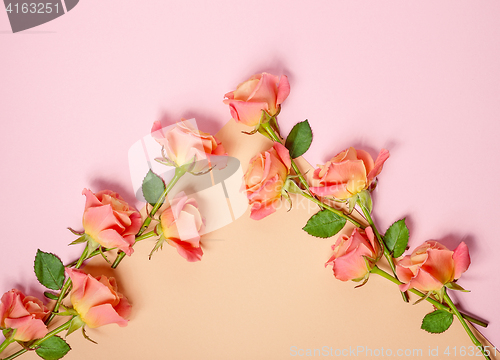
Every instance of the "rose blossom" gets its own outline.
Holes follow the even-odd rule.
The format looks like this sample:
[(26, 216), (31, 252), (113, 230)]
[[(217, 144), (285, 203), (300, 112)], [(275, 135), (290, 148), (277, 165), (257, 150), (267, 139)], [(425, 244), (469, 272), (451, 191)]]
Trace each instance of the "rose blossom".
[(0, 306), (0, 329), (16, 329), (13, 340), (21, 341), (25, 342), (44, 337), (49, 332), (43, 320), (50, 311), (38, 298), (31, 296), (26, 296), (19, 290), (14, 289), (7, 292), (2, 296)]
[(290, 92), (290, 87), (288, 79), (285, 75), (279, 77), (266, 73), (261, 73), (253, 76), (248, 80), (240, 84), (235, 91), (225, 94), (226, 99), (222, 102), (229, 105), (232, 118), (237, 122), (250, 126), (255, 126), (259, 124), (263, 109), (271, 116), (275, 116), (280, 111), (280, 106), (288, 96)]
[(314, 172), (313, 179), (318, 180), (321, 186), (315, 187), (310, 187), (310, 190), (318, 196), (331, 196), (341, 200), (345, 200), (370, 187), (374, 179), (382, 170), (383, 165), (389, 156), (389, 152), (385, 149), (381, 150), (375, 162), (367, 152), (350, 147), (338, 154), (324, 165), (320, 165)]
[(244, 185), (249, 202), (252, 205), (250, 218), (259, 220), (275, 212), (281, 196), (282, 189), (290, 170), (291, 162), (289, 152), (282, 144), (275, 142), (272, 148), (257, 155), (250, 160), (249, 166), (244, 176)]
[(70, 296), (71, 303), (83, 322), (91, 328), (94, 328), (113, 323), (117, 323), (119, 326), (123, 327), (127, 325), (129, 316), (131, 311), (131, 306), (128, 301), (122, 294), (117, 291), (117, 287), (115, 279), (102, 276), (95, 278), (87, 274), (80, 270), (70, 268), (66, 268), (67, 275), (71, 278), (73, 286)]
[(434, 291), (438, 291), (445, 285), (459, 278), (463, 272), (467, 270), (470, 264), (470, 259), (467, 245), (462, 241), (455, 250), (451, 251), (443, 245), (436, 241), (427, 241), (415, 249), (411, 255), (407, 255), (396, 262), (396, 272), (398, 277), (401, 282), (406, 283), (399, 286), (401, 291), (405, 291), (412, 288), (415, 288), (424, 292)]
[(208, 164), (207, 159), (210, 160), (210, 155), (215, 155), (219, 156), (226, 155), (225, 150), (221, 143), (213, 136), (207, 133), (197, 130), (189, 121), (183, 119), (174, 126), (162, 128), (160, 121), (156, 121), (153, 125), (151, 132), (152, 137), (165, 149), (166, 157), (177, 166), (185, 165), (195, 161), (198, 163), (189, 171), (198, 172), (208, 169)]
[(115, 247), (123, 251), (128, 255), (131, 255), (133, 251), (132, 246), (135, 241), (135, 234), (139, 231), (142, 222), (140, 214), (129, 206), (117, 193), (107, 190), (101, 191), (95, 194), (88, 189), (84, 189), (82, 194), (86, 196), (85, 208), (83, 218), (83, 226), (87, 235), (91, 237), (93, 241), (105, 247), (111, 248)]
[(366, 277), (371, 270), (374, 264), (374, 260), (378, 258), (382, 251), (378, 243), (375, 238), (373, 231), (370, 226), (363, 230), (355, 228), (350, 236), (343, 234), (338, 238), (336, 242), (332, 247), (334, 252), (332, 256), (324, 266), (332, 265), (334, 276), (341, 281), (346, 281), (350, 280), (359, 281)]
[(203, 254), (200, 244), (200, 233), (205, 227), (204, 221), (198, 209), (198, 205), (195, 199), (187, 197), (184, 192), (179, 192), (172, 200), (169, 207), (160, 215), (160, 220), (163, 236), (169, 244), (175, 247), (180, 255), (190, 262), (200, 261)]

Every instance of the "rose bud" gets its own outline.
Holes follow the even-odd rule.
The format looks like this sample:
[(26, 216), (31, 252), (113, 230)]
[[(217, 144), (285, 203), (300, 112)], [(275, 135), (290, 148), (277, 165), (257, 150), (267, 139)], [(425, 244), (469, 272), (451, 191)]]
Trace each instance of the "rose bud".
[[(227, 155), (223, 146), (214, 136), (196, 129), (191, 122), (182, 119), (173, 126), (162, 128), (161, 123), (157, 120), (153, 125), (151, 132), (152, 137), (163, 147), (166, 159), (173, 166), (178, 167), (189, 164), (193, 164), (189, 171), (194, 173), (208, 170), (213, 164), (209, 164), (209, 161), (214, 162), (213, 155), (218, 156), (222, 156)], [(221, 168), (223, 168), (225, 164)]]
[(275, 142), (272, 148), (257, 155), (250, 160), (249, 166), (244, 176), (244, 187), (251, 206), (251, 213), (250, 217), (255, 220), (259, 220), (275, 212), (281, 198), (282, 190), (291, 167), (291, 161), (288, 150), (282, 144)]
[(94, 328), (113, 323), (115, 323), (122, 327), (127, 325), (129, 316), (131, 311), (131, 305), (123, 295), (117, 291), (117, 287), (115, 279), (102, 276), (95, 278), (83, 272), (83, 271), (70, 268), (66, 268), (67, 275), (71, 278), (73, 286), (70, 295), (70, 299), (74, 309), (78, 314), (82, 322), (91, 328)]
[(172, 199), (171, 204), (160, 216), (160, 221), (162, 237), (153, 251), (157, 249), (163, 241), (163, 237), (171, 246), (175, 247), (180, 255), (190, 262), (200, 261), (203, 254), (200, 244), (200, 234), (204, 229), (205, 225), (204, 220), (200, 214), (196, 200), (186, 196), (184, 192), (181, 192)]
[(280, 106), (288, 96), (290, 92), (290, 87), (288, 79), (285, 75), (279, 77), (266, 73), (261, 73), (253, 76), (248, 80), (240, 84), (235, 91), (225, 94), (226, 99), (222, 102), (229, 105), (232, 118), (237, 122), (250, 126), (255, 126), (259, 125), (262, 114), (262, 110), (266, 111), (270, 116), (275, 116), (280, 110)]
[(405, 283), (399, 286), (401, 291), (405, 291), (414, 288), (424, 292), (439, 292), (443, 287), (458, 279), (468, 268), (470, 264), (470, 258), (467, 245), (462, 241), (455, 250), (451, 251), (443, 245), (436, 241), (427, 241), (415, 249), (411, 255), (407, 255), (397, 261), (396, 268), (396, 273), (400, 281)]
[(38, 298), (31, 296), (26, 296), (19, 290), (14, 289), (7, 292), (2, 296), (0, 304), (0, 329), (10, 329), (15, 330), (12, 340), (20, 341), (24, 342), (42, 338), (49, 332), (43, 320), (50, 312), (46, 306)]
[(94, 244), (90, 247), (95, 247), (99, 245), (109, 248), (118, 248), (130, 256), (133, 251), (132, 246), (135, 241), (135, 235), (139, 230), (142, 223), (140, 214), (129, 206), (117, 193), (107, 190), (101, 191), (95, 194), (88, 189), (84, 189), (82, 194), (86, 196), (85, 210), (83, 216), (83, 226), (86, 234)]
[(319, 181), (320, 186), (314, 187), (310, 187), (311, 192), (319, 196), (333, 197), (340, 200), (344, 200), (348, 199), (364, 190), (369, 188), (375, 178), (382, 170), (384, 162), (389, 158), (389, 152), (385, 149), (381, 150), (375, 162), (367, 152), (350, 147), (334, 157), (324, 165), (320, 165), (314, 172), (313, 177), (313, 181)]
[(356, 281), (360, 281), (367, 278), (376, 261), (380, 256), (382, 251), (375, 237), (371, 227), (367, 227), (364, 231), (356, 227), (350, 236), (343, 234), (338, 238), (336, 242), (332, 247), (334, 253), (324, 266), (332, 265), (334, 276), (341, 281), (346, 281), (351, 280)]

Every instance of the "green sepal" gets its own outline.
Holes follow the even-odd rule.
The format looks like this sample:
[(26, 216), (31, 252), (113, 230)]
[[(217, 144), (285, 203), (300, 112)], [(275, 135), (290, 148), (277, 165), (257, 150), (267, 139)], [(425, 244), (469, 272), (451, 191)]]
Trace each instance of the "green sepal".
[(404, 218), (395, 222), (389, 227), (384, 236), (384, 242), (387, 248), (392, 252), (394, 257), (397, 258), (401, 256), (404, 252), (408, 244), (409, 235), (409, 231), (405, 223), (405, 218)]
[(302, 155), (309, 149), (312, 142), (312, 131), (307, 119), (303, 121), (298, 123), (293, 127), (288, 136), (285, 143), (285, 147), (289, 150), (290, 156), (293, 160), (294, 159)]
[(149, 170), (143, 181), (142, 188), (143, 195), (145, 199), (148, 203), (152, 205), (156, 204), (162, 195), (165, 189), (165, 184), (162, 178), (157, 175), (150, 170)]
[(292, 208), (293, 204), (289, 194), (286, 190), (282, 189), (281, 194), (281, 196), (287, 200), (289, 204), (289, 207), (287, 211), (288, 213)]
[(317, 213), (310, 218), (307, 223), (302, 229), (312, 236), (323, 238), (328, 238), (333, 236), (339, 232), (344, 226), (346, 222), (346, 219), (337, 215), (329, 210), (322, 210)]
[(416, 305), (428, 299), (432, 293), (431, 291), (430, 291), (426, 293), (425, 296), (422, 297), (417, 300), (412, 304), (415, 305)]
[(421, 329), (422, 329), (430, 333), (441, 333), (447, 330), (451, 325), (453, 321), (453, 315), (447, 311), (443, 310), (437, 310), (428, 314), (424, 317), (422, 322)]
[(149, 260), (151, 260), (153, 253), (158, 251), (158, 250), (162, 249), (164, 243), (166, 239), (164, 238), (163, 233), (157, 241), (153, 249), (152, 250), (149, 255)]
[(53, 336), (48, 338), (38, 345), (38, 346), (35, 350), (38, 356), (39, 356), (45, 360), (57, 360), (65, 356), (72, 348), (67, 344), (65, 340), (57, 336)]
[(95, 344), (99, 344), (98, 343), (89, 337), (87, 335), (85, 331), (85, 329), (86, 328), (82, 327), (82, 334), (85, 339)]
[(359, 282), (363, 280), (364, 281), (360, 284), (355, 286), (355, 288), (359, 288), (363, 286), (368, 282), (369, 278), (369, 273), (366, 274), (368, 275), (366, 275), (362, 278), (358, 279), (354, 279), (351, 281), (358, 282)]
[(455, 290), (465, 292), (470, 292), (470, 290), (467, 290), (462, 287), (455, 282), (451, 282), (444, 285), (451, 290)]
[(440, 289), (436, 291), (432, 291), (432, 293), (438, 302), (443, 303), (445, 291), (446, 291), (446, 288), (444, 286)]
[(61, 289), (64, 283), (65, 277), (65, 269), (63, 264), (61, 260), (55, 255), (50, 253), (46, 253), (38, 249), (35, 259), (34, 265), (34, 269), (36, 276), (38, 280), (41, 284), (49, 289), (56, 290)]
[(278, 124), (277, 120), (277, 116), (279, 113), (281, 109), (281, 106), (280, 106), (277, 113), (269, 119), (269, 123), (274, 131), (275, 131), (275, 133), (279, 135), (280, 133), (279, 125)]
[(274, 141), (271, 136), (262, 126), (258, 125), (256, 129), (251, 132), (243, 132), (248, 135), (252, 135), (258, 132), (266, 137), (271, 140)]
[(79, 236), (84, 234), (86, 232), (84, 231), (77, 231), (69, 227), (67, 229), (75, 235), (79, 235)]
[(358, 202), (358, 195), (355, 195), (347, 199), (348, 210), (348, 214), (351, 214), (353, 211), (355, 207), (357, 202)]
[(288, 176), (282, 189), (282, 192), (285, 191), (288, 193), (297, 194), (301, 194), (304, 192), (303, 191), (297, 184), (293, 179), (294, 176)]
[(84, 327), (85, 326), (85, 322), (83, 321), (79, 315), (78, 316), (74, 316), (67, 331), (66, 336), (70, 335), (72, 333), (80, 328)]
[(372, 211), (373, 205), (371, 196), (369, 191), (365, 190), (363, 190), (357, 194), (357, 202), (362, 206), (367, 209), (370, 214), (372, 213)]
[(88, 241), (90, 236), (87, 234), (83, 234), (78, 238), (69, 244), (69, 245), (73, 245), (83, 243)]
[(7, 341), (9, 338), (11, 341), (14, 336), (17, 331), (17, 329), (7, 328), (2, 330), (2, 333)]

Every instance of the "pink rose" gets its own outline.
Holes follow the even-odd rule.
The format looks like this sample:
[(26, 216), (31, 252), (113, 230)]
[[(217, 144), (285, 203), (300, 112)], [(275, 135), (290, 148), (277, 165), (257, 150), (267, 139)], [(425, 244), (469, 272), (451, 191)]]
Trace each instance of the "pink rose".
[(398, 277), (401, 282), (406, 283), (399, 286), (401, 291), (405, 291), (412, 288), (415, 288), (424, 292), (434, 291), (438, 291), (445, 285), (459, 278), (463, 272), (467, 270), (470, 264), (470, 259), (467, 245), (462, 241), (454, 251), (449, 250), (443, 245), (436, 241), (427, 241), (415, 249), (411, 255), (407, 255), (398, 261), (396, 265), (396, 272)]
[(290, 92), (290, 86), (287, 77), (283, 75), (281, 79), (276, 76), (266, 73), (261, 73), (253, 76), (248, 80), (238, 86), (236, 90), (225, 94), (226, 99), (222, 102), (229, 105), (232, 118), (237, 122), (250, 126), (254, 126), (259, 125), (263, 109), (271, 116), (275, 116), (280, 111), (280, 106), (288, 96)]
[(87, 274), (80, 270), (70, 268), (66, 268), (67, 275), (71, 278), (73, 286), (71, 291), (70, 298), (72, 304), (82, 321), (91, 328), (94, 328), (113, 323), (115, 323), (122, 327), (127, 325), (129, 316), (131, 311), (131, 305), (123, 295), (117, 291), (117, 287), (115, 279), (102, 276), (95, 278)]
[(160, 220), (163, 236), (169, 244), (175, 247), (180, 255), (190, 262), (200, 261), (203, 254), (200, 244), (200, 233), (205, 228), (204, 220), (199, 212), (197, 203), (195, 199), (189, 199), (184, 192), (179, 192), (172, 200), (169, 207), (160, 215)]
[(160, 121), (156, 121), (153, 125), (151, 132), (154, 139), (164, 148), (167, 158), (177, 166), (182, 166), (196, 161), (195, 167), (189, 171), (193, 172), (200, 172), (208, 169), (211, 154), (219, 156), (226, 155), (225, 150), (220, 141), (211, 135), (198, 130), (188, 121), (183, 119), (174, 126), (162, 128)]
[(259, 220), (275, 212), (281, 198), (282, 190), (291, 167), (291, 161), (288, 150), (282, 144), (275, 142), (272, 148), (257, 155), (250, 160), (249, 166), (244, 176), (244, 185), (249, 202), (252, 205), (250, 218)]
[(95, 194), (88, 189), (84, 189), (82, 194), (86, 196), (85, 208), (83, 218), (83, 226), (87, 235), (91, 237), (93, 241), (107, 248), (117, 248), (123, 251), (128, 255), (131, 255), (133, 251), (132, 246), (135, 241), (135, 235), (139, 230), (142, 223), (140, 214), (129, 206), (117, 193), (107, 190), (101, 191)]
[(381, 150), (375, 162), (367, 152), (350, 147), (337, 155), (324, 165), (320, 165), (314, 172), (313, 179), (318, 181), (321, 186), (309, 188), (312, 192), (319, 196), (325, 196), (334, 197), (340, 200), (344, 200), (349, 198), (364, 190), (369, 188), (375, 178), (382, 170), (383, 165), (389, 156), (389, 152), (385, 149)]
[(16, 330), (13, 339), (19, 341), (25, 342), (44, 337), (49, 332), (43, 320), (50, 312), (46, 306), (37, 298), (30, 296), (26, 296), (19, 290), (14, 289), (7, 292), (2, 296), (0, 306), (0, 329), (12, 329)]
[(325, 265), (332, 265), (334, 276), (341, 281), (349, 281), (347, 280), (359, 281), (367, 277), (372, 268), (375, 264), (375, 260), (379, 257), (382, 251), (379, 244), (375, 238), (373, 231), (370, 226), (363, 230), (355, 228), (350, 237), (344, 234), (340, 236), (336, 242), (332, 247), (334, 253)]

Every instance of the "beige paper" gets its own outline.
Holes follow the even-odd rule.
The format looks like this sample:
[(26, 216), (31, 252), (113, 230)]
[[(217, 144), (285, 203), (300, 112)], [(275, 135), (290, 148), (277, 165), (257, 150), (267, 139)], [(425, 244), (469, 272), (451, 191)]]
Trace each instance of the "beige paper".
[[(134, 254), (123, 261), (114, 273), (102, 259), (93, 259), (85, 269), (95, 275), (102, 274), (116, 276), (121, 291), (130, 299), (134, 307), (131, 321), (126, 328), (110, 325), (97, 329), (88, 329), (87, 333), (98, 345), (85, 340), (78, 331), (67, 338), (73, 350), (64, 359), (168, 359), (239, 360), (309, 358), (336, 358), (353, 357), (362, 358), (398, 357), (416, 359), (481, 358), (456, 318), (449, 331), (438, 335), (429, 334), (420, 329), (422, 317), (434, 309), (426, 302), (414, 306), (403, 302), (396, 286), (374, 274), (365, 286), (355, 289), (356, 283), (338, 281), (333, 277), (331, 268), (324, 268), (324, 263), (329, 259), (334, 238), (321, 239), (310, 236), (301, 229), (318, 207), (296, 198), (294, 206), (288, 213), (286, 204), (276, 213), (260, 221), (251, 220), (248, 213), (228, 225), (202, 237), (204, 256), (201, 262), (189, 263), (179, 256), (173, 247), (166, 245), (148, 261), (148, 255), (154, 245), (153, 241), (146, 240), (136, 245)], [(240, 133), (247, 128), (231, 122), (218, 133), (229, 154), (240, 159), (245, 169), (249, 159), (257, 153), (270, 147), (272, 143), (258, 134), (251, 136)], [(39, 358), (33, 353), (22, 356), (27, 359)], [(349, 233), (353, 227), (347, 226), (342, 232)]]

